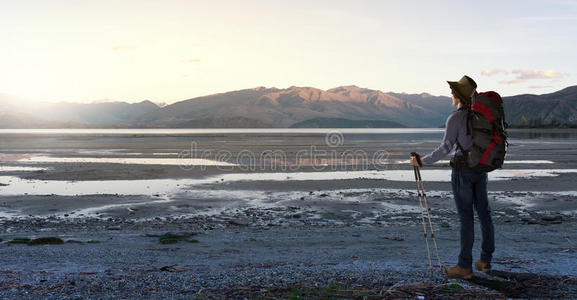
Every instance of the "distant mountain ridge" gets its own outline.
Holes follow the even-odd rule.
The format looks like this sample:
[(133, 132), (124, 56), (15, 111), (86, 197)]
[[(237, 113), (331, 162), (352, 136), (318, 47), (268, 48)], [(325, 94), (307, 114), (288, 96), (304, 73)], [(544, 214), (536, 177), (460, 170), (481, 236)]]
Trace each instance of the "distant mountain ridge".
[(83, 123), (79, 123), (67, 121), (49, 121), (41, 119), (36, 118), (33, 116), (25, 114), (16, 114), (0, 113), (0, 128), (7, 129), (36, 129), (40, 128), (45, 129), (72, 128), (88, 128), (93, 127)]
[(117, 101), (111, 102), (81, 103), (47, 103), (36, 109), (30, 109), (29, 112), (36, 117), (51, 121), (67, 121), (85, 123), (92, 125), (103, 125), (105, 126), (116, 125), (123, 122), (128, 122), (139, 116), (159, 109), (159, 106), (150, 101), (146, 100), (136, 103), (129, 103)]
[(531, 126), (531, 121), (533, 126), (545, 125), (554, 123), (559, 124), (577, 124), (577, 86), (572, 86), (553, 93), (540, 95), (524, 94), (504, 98), (507, 123), (519, 126)]
[[(277, 127), (288, 127), (296, 123), (317, 118), (341, 118), (353, 120), (382, 120), (396, 122), (404, 126), (417, 127), (425, 127), (438, 126), (447, 115), (443, 112), (435, 111), (431, 109), (377, 90), (366, 89), (353, 86), (344, 86), (324, 91), (320, 89), (309, 87), (297, 87), (293, 86), (286, 89), (268, 88), (261, 87), (199, 97), (175, 103), (138, 117), (133, 123), (138, 126), (153, 123), (164, 123), (168, 121), (220, 117), (241, 117), (258, 119)], [(439, 101), (438, 98), (431, 101)]]
[[(438, 127), (443, 125), (447, 117), (455, 108), (451, 106), (451, 98), (443, 96), (434, 96), (426, 93), (414, 94), (385, 92), (350, 85), (323, 90), (312, 87), (298, 87), (294, 86), (284, 89), (260, 87), (227, 92), (193, 98), (168, 105), (161, 106), (147, 100), (133, 104), (108, 100), (95, 103), (47, 103), (31, 107), (25, 106), (19, 110), (14, 102), (0, 94), (0, 127), (7, 128), (22, 126), (27, 129), (34, 124), (51, 127), (63, 126), (74, 127), (131, 127), (154, 128), (158, 127), (223, 128), (283, 128), (303, 126), (322, 128), (333, 126), (358, 127), (386, 126), (411, 127)], [(577, 86), (572, 86), (557, 92), (541, 95), (520, 95), (503, 98), (505, 107), (507, 121), (512, 125), (545, 124), (577, 124)], [(26, 122), (27, 118), (35, 122)]]

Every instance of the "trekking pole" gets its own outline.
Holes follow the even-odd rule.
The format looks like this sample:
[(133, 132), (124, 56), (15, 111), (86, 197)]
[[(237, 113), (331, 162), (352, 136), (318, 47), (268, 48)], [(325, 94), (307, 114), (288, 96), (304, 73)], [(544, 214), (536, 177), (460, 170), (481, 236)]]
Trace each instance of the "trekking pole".
[[(418, 196), (421, 215), (422, 222), (423, 224), (424, 236), (426, 244), (427, 254), (431, 276), (433, 272), (433, 270), (432, 261), (430, 252), (430, 248), (428, 240), (427, 228), (424, 214), (423, 209), (424, 209), (423, 205), (423, 201), (421, 196), (420, 181), (420, 174), (419, 167), (417, 166), (413, 166), (414, 170), (415, 178), (417, 185), (417, 194)], [(420, 165), (420, 159), (418, 158), (418, 154), (412, 151), (411, 156), (416, 157)]]
[[(434, 231), (431, 218), (430, 210), (421, 178), (420, 171), (419, 167), (415, 167), (415, 171), (417, 175), (418, 181), (417, 185), (420, 190), (420, 194), (421, 194), (423, 199), (425, 210), (427, 214), (429, 229), (433, 243), (434, 248), (440, 270), (443, 271), (443, 265), (440, 258), (438, 248)], [(415, 156), (420, 165), (420, 157), (416, 152), (410, 153)]]
[(431, 219), (430, 209), (428, 205), (428, 203), (422, 182), (420, 179), (420, 172), (418, 168), (417, 171), (419, 174), (419, 179), (420, 183), (426, 211), (432, 240), (433, 240), (433, 244), (434, 246), (439, 268), (443, 271), (443, 265), (441, 261), (439, 253), (435, 235)]

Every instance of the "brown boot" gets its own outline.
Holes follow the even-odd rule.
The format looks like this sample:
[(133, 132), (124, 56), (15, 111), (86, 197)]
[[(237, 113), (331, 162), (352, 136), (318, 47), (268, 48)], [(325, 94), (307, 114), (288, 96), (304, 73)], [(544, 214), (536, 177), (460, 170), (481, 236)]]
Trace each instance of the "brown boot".
[(458, 266), (447, 268), (445, 268), (446, 273), (447, 277), (452, 278), (458, 278), (469, 279), (473, 278), (474, 274), (472, 270), (473, 269), (466, 269), (461, 267), (457, 265)]
[(475, 266), (476, 270), (478, 270), (486, 273), (490, 272), (492, 268), (491, 269), (491, 264), (480, 260), (476, 260), (478, 261), (475, 261)]

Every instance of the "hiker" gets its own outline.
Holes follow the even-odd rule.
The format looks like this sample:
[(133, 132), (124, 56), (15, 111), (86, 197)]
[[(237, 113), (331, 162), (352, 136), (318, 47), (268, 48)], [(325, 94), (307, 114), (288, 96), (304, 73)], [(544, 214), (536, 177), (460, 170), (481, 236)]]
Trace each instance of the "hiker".
[(452, 103), (457, 109), (447, 118), (443, 140), (439, 147), (424, 157), (411, 156), (411, 165), (419, 167), (419, 160), (422, 165), (430, 165), (443, 158), (454, 149), (454, 156), (451, 160), (452, 171), (451, 180), (453, 193), (461, 225), (460, 233), (461, 247), (457, 266), (445, 269), (447, 276), (453, 278), (473, 278), (472, 261), (472, 249), (474, 241), (474, 217), (473, 208), (476, 210), (481, 223), (482, 235), (482, 250), (480, 260), (475, 262), (476, 269), (488, 272), (491, 268), (490, 264), (494, 250), (494, 232), (487, 192), (487, 173), (470, 169), (462, 162), (464, 158), (464, 151), (473, 145), (473, 140), (468, 117), (473, 97), (477, 96), (475, 81), (467, 76), (463, 76), (458, 82), (448, 81), (452, 94)]

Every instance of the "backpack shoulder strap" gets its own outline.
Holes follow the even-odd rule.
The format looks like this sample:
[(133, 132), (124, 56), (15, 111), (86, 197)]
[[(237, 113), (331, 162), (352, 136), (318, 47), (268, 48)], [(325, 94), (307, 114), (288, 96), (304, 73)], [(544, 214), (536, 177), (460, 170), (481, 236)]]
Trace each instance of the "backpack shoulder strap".
[(471, 135), (471, 115), (472, 111), (470, 106), (462, 106), (456, 111), (466, 111), (467, 115), (466, 126), (467, 133), (467, 136)]

